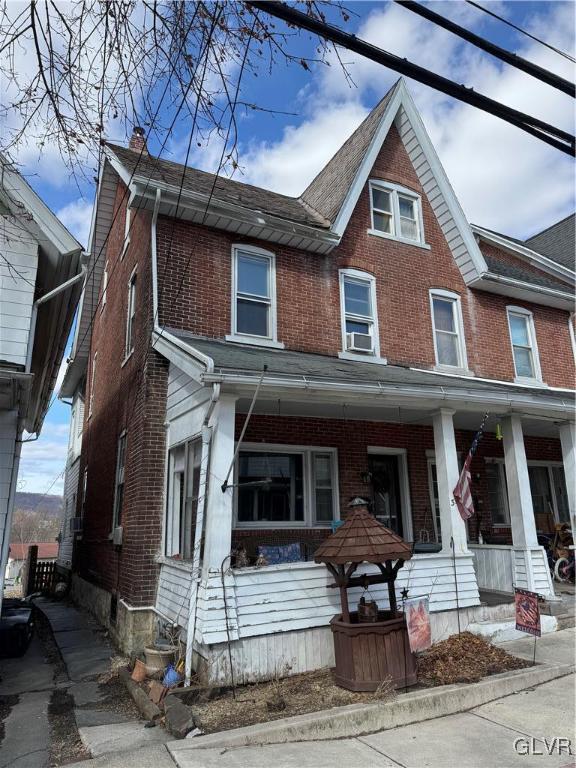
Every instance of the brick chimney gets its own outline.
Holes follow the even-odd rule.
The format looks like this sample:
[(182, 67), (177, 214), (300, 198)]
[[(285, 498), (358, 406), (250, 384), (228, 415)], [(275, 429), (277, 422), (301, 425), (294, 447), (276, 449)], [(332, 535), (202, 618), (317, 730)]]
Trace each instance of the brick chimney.
[(138, 126), (134, 126), (132, 135), (129, 142), (129, 148), (134, 151), (144, 154), (148, 154), (144, 129)]

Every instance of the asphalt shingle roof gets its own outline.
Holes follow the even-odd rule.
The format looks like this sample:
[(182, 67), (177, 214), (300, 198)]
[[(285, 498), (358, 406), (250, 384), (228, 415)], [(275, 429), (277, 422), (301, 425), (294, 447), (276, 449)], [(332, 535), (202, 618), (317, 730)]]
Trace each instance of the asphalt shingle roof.
[(572, 270), (576, 269), (576, 213), (569, 216), (526, 240), (525, 245)]
[[(526, 394), (527, 391), (541, 394), (543, 390), (536, 388), (516, 387), (468, 378), (464, 380), (399, 366), (351, 361), (329, 356), (286, 350), (278, 350), (249, 346), (196, 336), (180, 329), (165, 328), (167, 331), (213, 360), (215, 372), (260, 374), (266, 364), (268, 373), (313, 379), (339, 380), (345, 382), (381, 383), (391, 385), (413, 385), (454, 388), (461, 387), (467, 390), (513, 392)], [(545, 396), (558, 398), (560, 403), (573, 395), (546, 390)]]
[(520, 265), (512, 264), (491, 254), (483, 253), (484, 257), (490, 271), (498, 275), (522, 281), (532, 285), (550, 288), (568, 293), (572, 291), (570, 285), (543, 272), (537, 274), (533, 270), (525, 269)]

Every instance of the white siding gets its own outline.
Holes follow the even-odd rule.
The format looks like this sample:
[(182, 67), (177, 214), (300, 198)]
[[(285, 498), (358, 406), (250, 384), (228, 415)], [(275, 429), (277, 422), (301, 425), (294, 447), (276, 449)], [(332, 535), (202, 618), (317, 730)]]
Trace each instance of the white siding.
[(10, 217), (0, 217), (3, 225), (0, 229), (0, 360), (24, 366), (26, 362), (27, 349), (38, 261), (38, 244), (31, 235)]
[(475, 556), (475, 568), (479, 589), (484, 589), (512, 593), (514, 585), (514, 555), (512, 546), (469, 544)]
[(58, 565), (64, 568), (70, 569), (72, 565), (74, 535), (70, 530), (70, 519), (76, 515), (76, 502), (78, 490), (80, 461), (79, 457), (68, 463), (66, 469), (63, 499), (64, 507), (63, 515), (60, 534), (60, 540), (57, 561)]

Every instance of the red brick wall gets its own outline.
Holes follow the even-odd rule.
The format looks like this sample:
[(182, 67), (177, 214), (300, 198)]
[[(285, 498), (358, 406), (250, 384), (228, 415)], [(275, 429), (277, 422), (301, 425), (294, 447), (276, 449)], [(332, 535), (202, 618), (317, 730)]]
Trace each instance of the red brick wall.
[[(251, 418), (245, 437), (245, 442), (255, 442), (336, 448), (338, 453), (338, 472), (341, 513), (343, 517), (351, 498), (358, 495), (370, 498), (370, 486), (363, 482), (361, 475), (368, 470), (368, 446), (406, 449), (407, 457), (414, 537), (418, 542), (420, 532), (425, 529), (433, 540), (433, 526), (429, 491), (427, 451), (434, 450), (433, 427), (424, 425), (411, 425), (336, 419), (322, 419), (256, 415)], [(477, 540), (479, 528), (491, 534), (493, 529), (485, 476), (485, 458), (503, 458), (502, 442), (495, 439), (493, 434), (487, 433), (482, 441), (472, 463), (473, 491), (477, 514), (469, 523), (470, 537)], [(322, 540), (330, 532), (325, 529), (299, 529), (275, 531), (236, 529), (233, 538), (234, 545), (243, 542), (251, 552), (258, 544), (300, 542), (312, 545)], [(560, 441), (556, 439), (525, 437), (527, 459), (557, 461), (562, 461)], [(457, 449), (465, 458), (474, 436), (472, 432), (456, 431)], [(244, 415), (238, 415), (236, 425), (237, 439), (244, 422)], [(509, 537), (509, 528), (502, 532)]]
[[(160, 218), (158, 230), (159, 269), (162, 299), (160, 313), (161, 321), (169, 326), (184, 328), (199, 335), (222, 338), (231, 332), (231, 245), (246, 241), (276, 253), (276, 270), (278, 339), (289, 349), (335, 355), (341, 350), (340, 308), (338, 268), (351, 267), (367, 271), (376, 276), (381, 354), (391, 363), (410, 364), (432, 369), (435, 363), (428, 290), (434, 286), (457, 292), (461, 297), (469, 366), (479, 376), (511, 381), (515, 378), (505, 308), (510, 299), (467, 289), (397, 132), (393, 127), (376, 161), (371, 176), (402, 184), (422, 195), (424, 234), (430, 250), (369, 235), (370, 217), (368, 185), (362, 193), (340, 245), (327, 257), (181, 222)], [(574, 383), (574, 363), (568, 330), (568, 312), (537, 305), (529, 305), (534, 314), (544, 380), (551, 385), (572, 387)]]
[[(115, 206), (120, 211), (110, 233), (107, 250), (109, 276), (106, 306), (97, 310), (92, 333), (91, 358), (98, 351), (92, 415), (88, 407), (91, 389), (91, 364), (87, 392), (82, 458), (83, 465), (88, 467), (88, 478), (83, 535), (76, 554), (76, 565), (81, 576), (110, 590), (134, 604), (147, 605), (154, 602), (157, 572), (154, 556), (160, 548), (164, 475), (164, 421), (168, 363), (149, 348), (152, 316), (150, 238), (150, 214), (143, 212), (133, 214), (129, 246), (124, 258), (120, 259), (124, 238), (125, 206), (124, 187), (119, 185)], [(112, 523), (118, 438), (123, 429), (127, 430), (124, 501), (122, 513), (123, 547), (116, 549), (109, 539)], [(123, 364), (124, 354), (128, 282), (135, 265), (137, 269), (137, 309), (134, 327), (134, 354)]]

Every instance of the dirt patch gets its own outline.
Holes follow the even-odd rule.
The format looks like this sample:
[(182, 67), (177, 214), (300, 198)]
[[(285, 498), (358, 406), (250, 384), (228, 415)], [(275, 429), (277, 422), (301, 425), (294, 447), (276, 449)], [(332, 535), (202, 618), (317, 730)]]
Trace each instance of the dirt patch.
[(530, 662), (516, 657), (478, 636), (468, 632), (463, 632), (433, 646), (418, 657), (418, 680), (421, 685), (434, 686), (458, 683), (474, 683), (487, 676), (511, 670), (519, 669), (531, 666)]
[(53, 666), (54, 681), (62, 678), (68, 679), (65, 665), (55, 640), (50, 623), (42, 611), (36, 608), (34, 608), (34, 616), (35, 630), (44, 647), (45, 652), (49, 662)]
[(79, 735), (74, 714), (74, 699), (67, 691), (60, 689), (55, 689), (52, 694), (48, 710), (48, 715), (50, 726), (50, 766), (60, 766), (91, 758), (90, 754), (83, 745)]
[(0, 746), (3, 741), (5, 736), (5, 729), (4, 722), (9, 715), (12, 709), (19, 701), (19, 696), (15, 694), (14, 695), (0, 696)]
[(384, 682), (378, 691), (370, 693), (358, 693), (345, 690), (334, 683), (332, 670), (326, 669), (274, 680), (266, 683), (242, 686), (236, 689), (236, 699), (230, 691), (215, 699), (205, 702), (198, 702), (191, 707), (200, 728), (207, 733), (230, 729), (345, 705), (364, 702), (389, 701), (396, 695), (391, 685)]
[(104, 694), (105, 698), (97, 703), (91, 705), (86, 708), (110, 711), (123, 715), (131, 719), (136, 720), (140, 719), (141, 715), (127, 689), (125, 684), (120, 678), (117, 672), (112, 676), (108, 676), (105, 682), (100, 682), (99, 687), (100, 691)]

